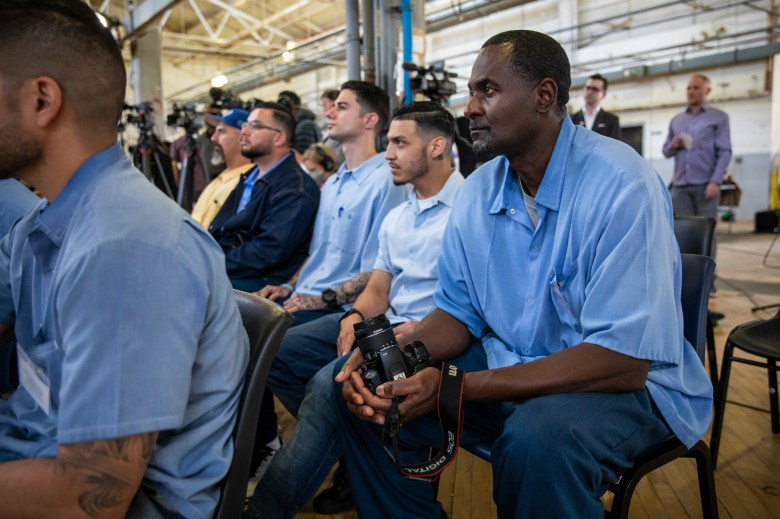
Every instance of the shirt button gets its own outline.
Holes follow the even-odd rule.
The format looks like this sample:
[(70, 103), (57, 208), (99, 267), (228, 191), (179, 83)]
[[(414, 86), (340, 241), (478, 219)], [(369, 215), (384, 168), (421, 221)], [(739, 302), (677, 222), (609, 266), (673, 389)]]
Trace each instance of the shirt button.
[(532, 246), (531, 252), (535, 252), (534, 253), (538, 252), (539, 248), (535, 246), (533, 248)]
[(516, 212), (516, 210), (514, 208), (510, 208), (509, 211), (510, 214), (514, 215)]
[(530, 297), (527, 300), (528, 303), (531, 304), (534, 302), (534, 299)]

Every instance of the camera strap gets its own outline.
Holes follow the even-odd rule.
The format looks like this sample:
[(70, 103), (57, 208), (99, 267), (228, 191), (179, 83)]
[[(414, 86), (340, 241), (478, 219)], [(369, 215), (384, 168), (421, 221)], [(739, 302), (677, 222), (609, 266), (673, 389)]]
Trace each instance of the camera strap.
[[(463, 407), (462, 403), (464, 372), (455, 366), (447, 363), (442, 363), (439, 388), (437, 399), (437, 409), (443, 441), (442, 445), (436, 454), (429, 460), (416, 464), (405, 466), (399, 464), (398, 434), (400, 430), (400, 424), (397, 408), (402, 399), (394, 398), (388, 412), (386, 430), (391, 438), (393, 452), (388, 452), (403, 476), (412, 479), (419, 479), (431, 482), (436, 481), (449, 463), (454, 459), (460, 440), (463, 422)], [(382, 438), (383, 445), (385, 431), (383, 429)]]

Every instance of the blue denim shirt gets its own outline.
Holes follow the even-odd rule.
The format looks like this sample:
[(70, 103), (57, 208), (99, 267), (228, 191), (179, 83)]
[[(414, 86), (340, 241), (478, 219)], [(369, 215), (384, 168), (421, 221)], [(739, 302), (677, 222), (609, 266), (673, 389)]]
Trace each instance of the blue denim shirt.
[(408, 200), (390, 211), (383, 221), (379, 233), (379, 250), (374, 268), (392, 274), (389, 296), (390, 309), (386, 314), (391, 323), (420, 320), (434, 308), (433, 294), (438, 281), (437, 264), (441, 248), (442, 237), (451, 212), (454, 198), (459, 187), (465, 181), (460, 172), (454, 171), (438, 193), (422, 202), (417, 198), (415, 189), (410, 193)]
[(390, 210), (404, 201), (407, 193), (406, 188), (394, 185), (389, 167), (382, 152), (370, 158), (353, 170), (348, 170), (345, 162), (339, 169), (323, 186), (308, 258), (299, 276), (295, 293), (305, 295), (319, 295), (323, 290), (337, 288), (361, 272), (370, 272), (373, 268), (378, 248), (378, 234), (381, 223)]
[(537, 228), (532, 224), (512, 169), (505, 157), (494, 158), (471, 175), (459, 191), (444, 238), (439, 266), (440, 287), (433, 299), (436, 305), (465, 324), (474, 335), (482, 339), (490, 369), (531, 361), (585, 342), (652, 362), (646, 387), (673, 431), (688, 446), (703, 436), (711, 418), (712, 386), (693, 347), (684, 338), (680, 299), (681, 277), (680, 255), (673, 231), (673, 217), (669, 195), (657, 173), (625, 144), (573, 125), (566, 117), (535, 200), (540, 219)]
[(0, 180), (0, 238), (6, 235), (11, 228), (16, 222), (42, 200), (36, 196), (26, 187), (19, 182), (13, 179)]
[(0, 401), (0, 461), (55, 456), (57, 444), (101, 440), (157, 431), (161, 432), (142, 484), (164, 506), (188, 518), (211, 518), (219, 496), (218, 486), (230, 466), (233, 450), (232, 437), (238, 400), (248, 359), (248, 343), (225, 271), (222, 252), (201, 226), (168, 199), (124, 158), (121, 148), (116, 144), (92, 157), (77, 170), (55, 201), (26, 215), (0, 243), (0, 323), (13, 324), (19, 347), (49, 384), (49, 413), (39, 406), (26, 386), (21, 385), (8, 401)]
[[(727, 113), (705, 104), (696, 115), (689, 108), (674, 117), (670, 123), (668, 135), (662, 150), (665, 157), (675, 157), (672, 184), (677, 186), (702, 185), (711, 182), (720, 184), (727, 171), (732, 155), (729, 120)], [(682, 133), (686, 133), (692, 137), (693, 144), (690, 150), (685, 148), (677, 149), (671, 146), (672, 139)]]

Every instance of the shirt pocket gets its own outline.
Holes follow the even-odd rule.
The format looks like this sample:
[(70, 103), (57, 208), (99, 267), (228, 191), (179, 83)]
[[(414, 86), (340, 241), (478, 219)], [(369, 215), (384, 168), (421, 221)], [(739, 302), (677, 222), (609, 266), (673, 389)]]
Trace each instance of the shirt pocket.
[(568, 286), (576, 273), (576, 268), (567, 274), (563, 274), (557, 269), (553, 269), (549, 276), (548, 287), (549, 285), (552, 303), (560, 323), (564, 327), (574, 331), (580, 338), (582, 334), (582, 327), (579, 318), (574, 312), (570, 303), (567, 299)]
[(341, 208), (336, 216), (333, 220), (330, 235), (330, 244), (336, 249), (347, 255), (354, 255), (362, 246), (361, 241), (366, 238), (359, 232), (359, 226), (357, 221), (358, 215), (353, 213), (349, 208)]
[[(25, 349), (24, 352), (32, 363), (35, 370), (46, 379), (49, 387), (49, 391), (52, 408), (57, 408), (59, 403), (59, 390), (61, 381), (62, 363), (63, 359), (62, 350), (55, 341), (47, 341), (34, 345), (33, 347)], [(17, 348), (22, 347), (17, 344)]]

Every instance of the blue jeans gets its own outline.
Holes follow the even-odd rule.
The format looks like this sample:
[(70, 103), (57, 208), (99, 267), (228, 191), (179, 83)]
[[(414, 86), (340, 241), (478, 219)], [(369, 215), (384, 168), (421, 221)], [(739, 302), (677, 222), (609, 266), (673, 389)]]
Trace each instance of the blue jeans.
[[(577, 393), (545, 396), (518, 402), (465, 402), (461, 446), (492, 442), (493, 496), (500, 518), (567, 517), (603, 517), (603, 507), (599, 498), (639, 454), (667, 437), (671, 432), (652, 402), (647, 390), (623, 394)], [(291, 440), (273, 460), (250, 503), (250, 517), (290, 517), (311, 498), (333, 463), (343, 452), (359, 517), (445, 517), (429, 483), (402, 478), (379, 441), (379, 427), (361, 420), (349, 411), (341, 396), (341, 385), (332, 381), (346, 359), (339, 359), (318, 373), (310, 384), (299, 410), (298, 426)], [(429, 446), (439, 446), (441, 442), (438, 419), (433, 413), (407, 424), (401, 429), (402, 461), (408, 465)], [(479, 343), (475, 343), (453, 363), (467, 371), (487, 370), (486, 354)]]
[[(342, 310), (325, 310), (300, 311), (292, 313), (295, 320), (290, 328), (286, 333), (275, 358), (263, 398), (256, 437), (256, 446), (262, 446), (273, 440), (277, 434), (277, 422), (274, 406), (273, 396), (276, 395), (295, 417), (305, 392), (307, 383), (321, 368), (336, 357), (336, 342), (339, 331), (338, 319), (344, 314)], [(259, 462), (259, 453), (256, 448), (252, 466), (253, 472)]]
[(298, 423), (290, 439), (275, 455), (249, 502), (248, 511), (244, 514), (244, 518), (293, 518), (296, 512), (311, 499), (341, 454), (341, 448), (338, 442), (338, 420), (333, 410), (335, 406), (332, 389), (335, 365), (341, 361), (334, 360), (312, 378), (305, 392), (305, 398), (297, 413)]

